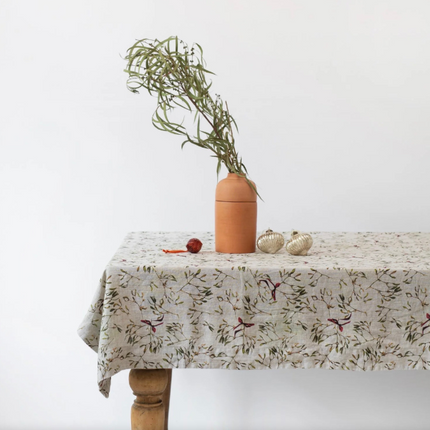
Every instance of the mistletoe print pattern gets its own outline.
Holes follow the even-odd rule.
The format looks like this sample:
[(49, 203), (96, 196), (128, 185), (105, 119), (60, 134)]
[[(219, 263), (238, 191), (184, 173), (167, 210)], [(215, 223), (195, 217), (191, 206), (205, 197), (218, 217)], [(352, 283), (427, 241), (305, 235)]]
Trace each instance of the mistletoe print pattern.
[[(430, 233), (312, 233), (314, 245), (309, 255), (304, 257), (291, 256), (282, 250), (277, 254), (218, 254), (213, 251), (213, 235), (209, 233), (148, 233), (138, 232), (129, 234), (103, 274), (94, 299), (79, 330), (81, 338), (98, 353), (98, 381), (101, 392), (108, 397), (111, 377), (123, 369), (142, 368), (215, 368), (236, 369), (317, 368), (357, 370), (430, 369)], [(199, 254), (163, 254), (162, 249), (180, 247), (190, 237), (199, 237), (204, 246)]]

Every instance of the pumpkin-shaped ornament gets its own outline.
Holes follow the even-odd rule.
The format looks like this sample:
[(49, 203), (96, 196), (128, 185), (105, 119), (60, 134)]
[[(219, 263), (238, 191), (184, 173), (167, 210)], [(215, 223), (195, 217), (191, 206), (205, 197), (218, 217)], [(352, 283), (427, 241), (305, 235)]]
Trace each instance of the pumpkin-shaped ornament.
[(257, 247), (263, 252), (273, 254), (280, 250), (284, 245), (285, 241), (283, 235), (279, 233), (274, 232), (270, 229), (269, 229), (257, 239)]
[(297, 231), (293, 231), (291, 235), (291, 239), (286, 243), (286, 249), (290, 254), (295, 255), (306, 256), (310, 248), (312, 247), (313, 241), (312, 237), (308, 234), (304, 233), (300, 233)]

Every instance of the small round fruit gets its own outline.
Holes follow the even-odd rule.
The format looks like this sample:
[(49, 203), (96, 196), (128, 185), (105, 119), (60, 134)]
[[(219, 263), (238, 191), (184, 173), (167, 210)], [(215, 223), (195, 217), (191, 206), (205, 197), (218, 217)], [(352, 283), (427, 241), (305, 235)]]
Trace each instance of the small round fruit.
[(198, 239), (197, 238), (193, 238), (189, 240), (186, 246), (187, 250), (192, 253), (197, 253), (201, 250), (202, 246), (202, 242)]

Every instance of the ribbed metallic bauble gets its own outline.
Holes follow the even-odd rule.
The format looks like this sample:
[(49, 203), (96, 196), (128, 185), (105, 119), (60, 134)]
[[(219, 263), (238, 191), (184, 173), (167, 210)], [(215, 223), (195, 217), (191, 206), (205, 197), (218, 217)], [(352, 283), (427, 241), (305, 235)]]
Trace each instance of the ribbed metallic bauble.
[(269, 229), (257, 239), (257, 247), (263, 252), (273, 254), (280, 250), (284, 245), (285, 241), (283, 235), (279, 233), (274, 232), (270, 229)]
[(308, 251), (312, 247), (313, 241), (312, 237), (308, 234), (304, 233), (300, 233), (297, 231), (292, 231), (291, 239), (287, 242), (286, 247), (287, 252), (293, 255), (297, 255), (306, 256)]

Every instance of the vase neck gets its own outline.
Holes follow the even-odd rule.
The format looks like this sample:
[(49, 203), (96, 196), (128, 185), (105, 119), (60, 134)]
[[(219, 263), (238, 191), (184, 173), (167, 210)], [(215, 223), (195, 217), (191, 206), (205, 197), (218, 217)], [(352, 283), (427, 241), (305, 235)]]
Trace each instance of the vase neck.
[(240, 179), (243, 178), (235, 173), (228, 173), (227, 178), (232, 179)]

